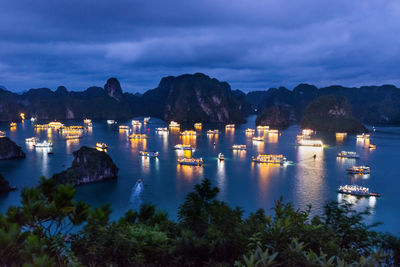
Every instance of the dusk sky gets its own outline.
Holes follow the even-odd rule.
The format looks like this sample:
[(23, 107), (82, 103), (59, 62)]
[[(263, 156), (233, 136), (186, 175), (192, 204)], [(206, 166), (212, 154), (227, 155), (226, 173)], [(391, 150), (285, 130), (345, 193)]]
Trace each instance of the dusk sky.
[(0, 2), (0, 84), (13, 91), (20, 92), (31, 88), (46, 87), (53, 89), (62, 84), (70, 90), (83, 90), (92, 85), (103, 86), (108, 77), (117, 77), (120, 81), (124, 91), (139, 92), (154, 88), (163, 76), (200, 72), (230, 83), (233, 89), (252, 90), (263, 90), (271, 87), (284, 86), (291, 88), (302, 82), (323, 86), (338, 84), (349, 86), (392, 84), (400, 86), (400, 1), (370, 0), (336, 0), (332, 1), (310, 0), (305, 1), (233, 0), (198, 0), (115, 1), (59, 0), (55, 1), (33, 0), (4, 1)]

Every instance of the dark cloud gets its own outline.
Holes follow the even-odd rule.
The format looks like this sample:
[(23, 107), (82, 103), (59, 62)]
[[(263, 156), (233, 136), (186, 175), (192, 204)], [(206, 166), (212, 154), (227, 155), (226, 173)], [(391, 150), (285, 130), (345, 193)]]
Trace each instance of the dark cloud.
[(375, 0), (348, 1), (344, 0), (329, 1), (311, 0), (294, 1), (260, 0), (255, 1), (235, 0), (197, 0), (193, 1), (177, 0), (134, 1), (130, 0), (106, 1), (73, 0), (45, 1), (22, 0), (18, 1), (1, 1), (0, 6), (0, 83), (15, 91), (20, 91), (35, 87), (49, 87), (53, 89), (62, 84), (73, 90), (81, 90), (93, 85), (103, 85), (106, 79), (112, 75), (119, 78), (125, 91), (142, 91), (155, 87), (162, 76), (198, 72), (203, 72), (219, 79), (228, 81), (233, 87), (245, 90), (263, 89), (282, 85), (290, 88), (301, 82), (307, 82), (322, 86), (333, 84), (353, 85), (392, 83), (400, 86), (397, 68), (399, 60), (400, 2)]

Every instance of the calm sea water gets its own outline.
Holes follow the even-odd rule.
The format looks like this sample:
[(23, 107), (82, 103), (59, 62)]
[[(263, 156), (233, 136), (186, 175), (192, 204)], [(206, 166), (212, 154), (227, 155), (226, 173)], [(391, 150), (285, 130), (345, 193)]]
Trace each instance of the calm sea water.
[[(195, 138), (182, 138), (177, 130), (166, 135), (156, 133), (155, 128), (168, 126), (162, 120), (153, 119), (139, 130), (149, 136), (148, 140), (131, 142), (127, 138), (127, 134), (118, 130), (118, 126), (107, 125), (105, 121), (94, 121), (92, 130), (87, 133), (77, 142), (68, 142), (55, 131), (35, 131), (31, 122), (18, 123), (15, 130), (10, 131), (8, 123), (0, 123), (0, 130), (6, 131), (8, 136), (24, 149), (27, 155), (26, 159), (16, 160), (0, 161), (0, 171), (11, 183), (19, 188), (36, 185), (40, 176), (48, 177), (69, 167), (73, 159), (72, 152), (84, 145), (93, 147), (98, 142), (105, 142), (109, 147), (108, 152), (119, 169), (118, 179), (77, 187), (77, 198), (95, 206), (105, 203), (110, 203), (113, 210), (113, 218), (121, 217), (129, 208), (136, 209), (143, 203), (153, 203), (159, 208), (168, 212), (171, 219), (176, 218), (178, 206), (183, 203), (186, 194), (192, 190), (194, 185), (208, 177), (220, 190), (219, 199), (226, 201), (229, 205), (242, 207), (246, 213), (262, 208), (269, 212), (275, 201), (283, 196), (284, 200), (293, 202), (297, 208), (305, 208), (308, 204), (312, 205), (314, 214), (319, 214), (327, 200), (341, 200), (345, 198), (355, 203), (357, 209), (372, 207), (372, 214), (368, 219), (369, 223), (379, 221), (385, 223), (377, 229), (397, 233), (400, 228), (400, 163), (400, 127), (379, 127), (371, 136), (371, 142), (377, 145), (377, 150), (369, 150), (351, 134), (342, 140), (336, 140), (335, 136), (318, 134), (314, 137), (321, 139), (327, 146), (323, 148), (301, 147), (296, 146), (296, 135), (300, 133), (299, 126), (293, 126), (277, 135), (266, 136), (264, 143), (254, 143), (245, 133), (245, 128), (255, 128), (255, 117), (249, 117), (247, 124), (239, 126), (233, 131), (226, 132), (223, 125), (204, 125), (201, 133)], [(343, 197), (335, 192), (339, 185), (352, 183), (370, 187), (370, 191), (382, 193), (382, 198), (365, 198), (358, 200), (354, 197)], [(196, 147), (193, 157), (202, 157), (205, 163), (203, 167), (180, 166), (176, 164), (180, 152), (173, 150), (173, 146), (179, 143), (189, 143)], [(294, 163), (286, 166), (254, 164), (250, 158), (262, 152), (267, 153), (281, 154)], [(25, 143), (25, 138), (37, 136), (42, 140), (48, 139), (54, 142), (53, 155), (49, 155), (41, 150), (28, 147)], [(0, 196), (0, 212), (5, 212), (10, 205), (19, 205), (21, 192), (17, 191)], [(371, 166), (371, 174), (366, 176), (355, 176), (347, 175), (345, 170), (354, 164), (366, 164)], [(340, 150), (357, 151), (361, 158), (357, 160), (346, 159), (340, 160), (335, 156)], [(143, 149), (160, 151), (159, 159), (146, 159), (138, 156), (138, 152)], [(230, 149), (233, 144), (247, 144), (247, 152), (235, 152)], [(217, 128), (222, 132), (217, 138), (209, 138), (205, 131)], [(220, 151), (225, 155), (225, 162), (219, 162), (216, 157)], [(82, 121), (67, 121), (65, 125), (82, 125)], [(137, 184), (137, 179), (142, 179), (144, 184)], [(131, 122), (122, 122), (127, 125)]]

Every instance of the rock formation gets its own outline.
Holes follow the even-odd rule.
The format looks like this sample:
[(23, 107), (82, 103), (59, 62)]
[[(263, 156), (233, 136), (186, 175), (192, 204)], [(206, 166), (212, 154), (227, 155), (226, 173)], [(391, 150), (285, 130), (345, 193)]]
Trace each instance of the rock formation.
[(7, 137), (1, 137), (0, 140), (0, 160), (14, 159), (19, 158), (25, 158), (25, 154), (22, 150), (20, 146), (17, 145), (11, 140)]
[(10, 187), (10, 186), (8, 181), (4, 178), (2, 174), (0, 174), (0, 194), (2, 193), (6, 193), (12, 191), (16, 190), (14, 189), (16, 188)]

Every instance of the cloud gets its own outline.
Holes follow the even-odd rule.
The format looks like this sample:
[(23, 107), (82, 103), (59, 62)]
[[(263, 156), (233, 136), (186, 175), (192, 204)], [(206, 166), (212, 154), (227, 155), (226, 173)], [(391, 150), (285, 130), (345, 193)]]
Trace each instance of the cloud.
[(228, 81), (232, 86), (246, 91), (281, 86), (293, 87), (302, 81), (322, 86), (333, 84), (357, 85), (392, 83), (400, 85), (396, 64), (400, 59), (400, 41), (397, 37), (400, 29), (400, 2), (393, 0), (348, 1), (292, 0), (285, 1), (269, 0), (258, 1), (228, 0), (214, 1), (208, 0), (196, 1), (172, 0), (137, 1), (127, 0), (110, 1), (100, 0), (95, 2), (87, 0), (33, 1), (24, 0), (20, 1), (3, 1), (0, 6), (0, 84), (15, 91), (20, 91), (35, 87), (49, 87), (54, 89), (61, 84), (72, 90), (81, 90), (93, 85), (102, 86), (108, 77), (114, 76), (119, 78), (125, 91), (143, 91), (155, 87), (163, 76), (197, 72), (203, 72), (218, 79)]

